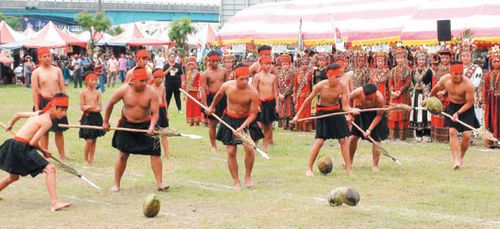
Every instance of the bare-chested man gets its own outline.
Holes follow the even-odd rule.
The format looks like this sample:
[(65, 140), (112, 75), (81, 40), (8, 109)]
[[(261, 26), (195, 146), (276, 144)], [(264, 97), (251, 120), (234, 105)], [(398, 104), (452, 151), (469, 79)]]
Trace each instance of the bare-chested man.
[[(220, 57), (219, 53), (215, 51), (212, 51), (207, 54), (208, 59), (209, 67), (201, 76), (200, 85), (200, 93), (201, 101), (204, 105), (209, 106), (211, 105), (214, 99), (215, 95), (219, 90), (222, 85), (226, 80), (227, 74), (227, 70), (219, 66)], [(211, 151), (214, 152), (217, 150), (216, 142), (215, 141), (216, 129), (218, 121), (212, 116), (208, 115), (209, 136), (210, 140), (211, 147)], [(215, 109), (215, 114), (221, 117), (226, 107), (226, 100), (224, 97)]]
[[(114, 105), (120, 101), (123, 101), (124, 105), (118, 127), (138, 129), (147, 129), (149, 135), (154, 134), (154, 129), (158, 119), (159, 99), (153, 88), (147, 85), (148, 74), (145, 68), (136, 67), (133, 72), (133, 75), (130, 82), (117, 89), (112, 95), (106, 107), (103, 128), (108, 132), (110, 126), (109, 121)], [(115, 167), (114, 185), (110, 191), (116, 192), (120, 191), (120, 182), (126, 167), (127, 160), (130, 154), (151, 155), (151, 166), (156, 179), (157, 187), (158, 192), (167, 190), (169, 186), (163, 184), (162, 179), (161, 147), (158, 139), (141, 133), (120, 131), (115, 131), (112, 140), (112, 146), (120, 151)]]
[[(101, 94), (96, 88), (99, 77), (95, 72), (85, 72), (84, 77), (86, 88), (80, 92), (80, 108), (83, 113), (80, 121), (81, 125), (103, 126), (103, 119), (101, 114), (102, 106)], [(84, 150), (84, 160), (86, 164), (92, 164), (94, 158), (96, 146), (96, 142), (97, 138), (102, 136), (106, 133), (102, 130), (99, 130), (82, 128), (79, 131), (79, 137), (85, 140), (86, 142)]]
[[(136, 56), (137, 60), (136, 65), (127, 72), (125, 81), (126, 83), (130, 82), (131, 79), (133, 75), (133, 70), (138, 67), (141, 68), (146, 68), (146, 64), (147, 65), (150, 58), (149, 52), (145, 49), (140, 49), (136, 54)], [(148, 71), (148, 75), (151, 76), (149, 73)]]
[[(51, 65), (52, 61), (52, 56), (48, 48), (41, 48), (37, 50), (40, 63), (40, 66), (32, 72), (32, 87), (33, 111), (37, 111), (43, 109), (51, 100), (56, 93), (65, 93), (65, 89), (63, 75), (61, 69)], [(63, 131), (67, 130), (67, 128), (62, 128), (58, 126), (59, 123), (64, 124), (68, 124), (68, 120), (66, 116), (52, 121), (54, 125), (49, 129), (55, 133), (55, 142), (59, 155), (62, 160), (66, 160), (64, 145)], [(40, 146), (45, 149), (48, 149), (48, 132), (45, 132), (45, 135), (40, 138)]]
[(278, 111), (278, 81), (275, 75), (270, 73), (272, 65), (272, 59), (269, 57), (261, 57), (260, 60), (261, 72), (257, 73), (254, 77), (252, 84), (257, 90), (259, 94), (260, 104), (260, 112), (257, 117), (258, 124), (264, 132), (263, 147), (266, 151), (272, 138), (273, 122), (279, 119), (277, 111)]
[[(50, 211), (56, 211), (68, 207), (72, 203), (64, 203), (59, 201), (56, 194), (56, 167), (48, 162), (47, 160), (37, 153), (37, 149), (44, 148), (39, 144), (41, 139), (52, 126), (52, 120), (61, 118), (66, 116), (66, 112), (69, 104), (68, 98), (65, 94), (57, 93), (52, 96), (51, 104), (42, 111), (19, 113), (14, 115), (7, 125), (6, 130), (10, 130), (17, 120), (21, 118), (29, 118), (19, 130), (13, 138), (5, 141), (0, 147), (0, 168), (8, 173), (7, 177), (0, 181), (0, 192), (10, 184), (18, 180), (20, 176), (25, 176), (30, 175), (34, 177), (43, 172), (47, 175), (45, 179), (51, 202)], [(44, 155), (47, 157), (50, 155)]]
[[(163, 84), (164, 77), (164, 73), (162, 69), (158, 68), (153, 71), (153, 80), (152, 87), (156, 93), (158, 97), (159, 101), (159, 116), (157, 124), (160, 128), (165, 128), (169, 127), (166, 97), (166, 90)], [(170, 158), (169, 157), (168, 142), (167, 136), (161, 134), (161, 143), (164, 150), (166, 159)]]
[[(388, 135), (387, 119), (385, 115), (384, 111), (372, 111), (368, 112), (362, 112), (354, 118), (350, 115), (350, 120), (354, 119), (354, 123), (364, 130), (364, 134), (355, 127), (352, 128), (350, 137), (349, 138), (350, 156), (351, 164), (353, 161), (355, 152), (356, 152), (359, 138), (366, 139), (370, 135), (375, 141), (379, 142), (386, 139)], [(351, 106), (357, 98), (360, 104), (358, 108), (364, 109), (371, 108), (381, 108), (385, 107), (385, 99), (381, 92), (379, 92), (377, 86), (374, 84), (366, 84), (361, 87), (356, 89), (351, 92), (348, 99)], [(372, 147), (373, 156), (372, 171), (377, 172), (379, 171), (378, 166), (380, 155), (378, 148), (374, 145)]]
[[(263, 45), (258, 48), (258, 57), (257, 61), (253, 63), (250, 67), (250, 73), (251, 77), (255, 76), (258, 73), (262, 71), (262, 67), (260, 61), (261, 58), (266, 57), (270, 57), (271, 55), (272, 47), (267, 45)], [(269, 71), (270, 73), (275, 74), (274, 70), (275, 70), (273, 66), (272, 65)]]
[[(449, 128), (449, 132), (450, 138), (449, 142), (454, 162), (454, 169), (458, 169), (463, 166), (464, 156), (470, 144), (470, 138), (473, 131), (455, 121), (460, 120), (470, 125), (475, 128), (479, 128), (479, 121), (478, 121), (473, 108), (474, 102), (474, 87), (472, 81), (463, 75), (463, 63), (452, 61), (450, 69), (450, 73), (443, 76), (436, 86), (434, 86), (429, 96), (435, 96), (439, 91), (446, 90), (450, 102), (448, 106), (446, 107), (445, 112), (453, 116), (453, 120), (445, 117), (445, 126)], [(462, 133), (462, 141), (460, 145), (459, 144), (458, 132)], [(422, 101), (425, 105), (426, 100)]]
[[(263, 135), (255, 120), (257, 115), (259, 102), (259, 96), (257, 90), (252, 86), (248, 84), (249, 74), (249, 66), (241, 65), (235, 69), (235, 80), (228, 81), (221, 86), (207, 112), (210, 114), (214, 112), (218, 103), (227, 97), (227, 110), (222, 119), (237, 130), (234, 132), (224, 125), (221, 125), (217, 133), (217, 140), (221, 141), (227, 147), (228, 157), (228, 165), (234, 184), (234, 189), (240, 190), (240, 182), (238, 174), (238, 168), (236, 156), (237, 152), (237, 144), (243, 144), (240, 140), (234, 138), (244, 131), (249, 134), (253, 141), (257, 141), (263, 137)], [(254, 186), (251, 174), (255, 157), (253, 148), (247, 145), (243, 145), (245, 152), (245, 183), (246, 187), (250, 187)]]
[[(351, 107), (348, 102), (347, 86), (340, 81), (343, 76), (343, 72), (341, 68), (338, 64), (330, 64), (327, 68), (327, 74), (328, 80), (323, 80), (313, 87), (313, 90), (301, 106), (293, 120), (293, 122), (297, 122), (299, 115), (304, 110), (314, 97), (319, 94), (320, 98), (317, 107), (317, 116), (344, 111), (350, 112), (351, 110), (355, 115), (359, 114), (359, 109)], [(349, 152), (349, 143), (347, 138), (350, 134), (346, 119), (344, 115), (340, 115), (321, 118), (316, 120), (316, 138), (310, 157), (306, 172), (306, 176), (314, 176), (313, 170), (313, 166), (317, 156), (325, 140), (330, 139), (338, 139), (340, 145), (346, 171), (348, 175), (352, 175), (352, 167)]]

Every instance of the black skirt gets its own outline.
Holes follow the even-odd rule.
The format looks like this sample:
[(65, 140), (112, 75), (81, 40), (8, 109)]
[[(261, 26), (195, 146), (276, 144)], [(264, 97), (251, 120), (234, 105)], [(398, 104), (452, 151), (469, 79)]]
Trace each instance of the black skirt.
[[(80, 121), (81, 125), (102, 126), (103, 124), (103, 119), (100, 113), (98, 112), (90, 112), (88, 113), (84, 113)], [(97, 138), (105, 135), (105, 131), (101, 130), (82, 128), (80, 128), (79, 133), (79, 138), (86, 139), (95, 139)]]
[[(160, 145), (159, 138), (152, 136), (147, 135), (147, 133), (141, 133), (122, 131), (115, 131), (112, 140), (112, 147), (119, 150), (124, 153), (131, 154), (149, 155), (156, 156), (161, 156), (161, 149)], [(139, 129), (147, 130), (150, 125), (150, 121), (139, 123), (132, 123), (127, 121), (123, 116), (119, 122), (118, 127), (128, 128)]]
[[(220, 125), (220, 126), (217, 132), (216, 139), (220, 141), (225, 145), (234, 145), (241, 144), (243, 143), (239, 140), (234, 139), (233, 132), (229, 128), (224, 125)], [(253, 141), (261, 140), (264, 136), (261, 130), (258, 126), (255, 120), (244, 130), (249, 134)], [(245, 122), (246, 118), (236, 118), (225, 115), (221, 118), (232, 127), (236, 130), (238, 128)]]
[[(381, 120), (377, 126), (372, 130), (370, 135), (374, 140), (379, 142), (383, 140), (387, 139), (389, 130), (387, 124), (387, 118), (385, 114), (384, 114)], [(361, 112), (360, 115), (356, 116), (354, 122), (356, 124), (362, 129), (365, 131), (368, 129), (374, 119), (377, 115), (377, 111), (373, 111), (369, 112)], [(353, 127), (352, 126), (351, 134), (362, 138), (362, 139), (366, 139), (362, 133), (357, 128)]]
[(261, 122), (267, 125), (272, 123), (275, 121), (279, 120), (279, 116), (275, 108), (276, 104), (275, 98), (271, 100), (267, 101), (261, 103), (261, 111), (257, 116), (257, 121)]
[[(465, 123), (475, 128), (479, 128), (480, 126), (479, 122), (476, 116), (474, 111), (474, 107), (472, 105), (472, 107), (468, 109), (468, 110), (461, 114), (460, 114), (458, 118)], [(447, 127), (456, 129), (459, 132), (470, 131), (472, 130), (468, 128), (457, 122), (452, 121), (449, 117), (445, 117), (444, 124)], [(457, 104), (450, 102), (450, 104), (446, 107), (445, 112), (446, 113), (452, 115), (456, 113), (463, 105), (464, 104)]]
[[(221, 118), (224, 113), (225, 108), (226, 110), (227, 104), (227, 100), (226, 96), (223, 96), (223, 97), (216, 106), (215, 109), (215, 114)], [(210, 106), (214, 100), (215, 94), (208, 94), (207, 97), (207, 105)], [(211, 115), (207, 115), (209, 119), (213, 120), (217, 120)]]
[(157, 123), (158, 126), (162, 128), (170, 127), (169, 126), (169, 121), (167, 117), (167, 113), (166, 108), (165, 106), (160, 106), (159, 109), (159, 117)]
[(23, 176), (30, 175), (34, 177), (41, 173), (45, 167), (49, 164), (47, 160), (40, 155), (37, 150), (27, 143), (18, 141), (13, 139), (7, 139), (0, 147), (0, 169), (1, 169), (9, 173)]
[[(340, 115), (336, 116), (332, 116), (318, 119), (316, 119), (316, 130), (315, 139), (323, 139), (325, 140), (330, 139), (338, 139), (346, 137), (350, 135), (350, 133), (346, 119), (344, 115)], [(317, 111), (315, 116), (326, 115), (324, 114), (335, 113), (331, 111)], [(340, 112), (339, 110), (334, 112)]]
[[(68, 120), (67, 117), (64, 117), (60, 119), (52, 119), (52, 126), (49, 130), (49, 131), (58, 132), (62, 132), (68, 130), (68, 128), (63, 127), (59, 127), (59, 124), (68, 124)], [(52, 100), (42, 97), (43, 96), (39, 96), (39, 109), (41, 110)], [(34, 112), (34, 108), (33, 106), (33, 110)]]

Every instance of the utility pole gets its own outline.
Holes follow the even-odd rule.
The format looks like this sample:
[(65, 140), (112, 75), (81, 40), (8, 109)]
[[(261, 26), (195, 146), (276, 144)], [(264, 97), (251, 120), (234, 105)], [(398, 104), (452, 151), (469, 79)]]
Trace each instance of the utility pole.
[(102, 10), (102, 0), (98, 0), (98, 12), (101, 12)]

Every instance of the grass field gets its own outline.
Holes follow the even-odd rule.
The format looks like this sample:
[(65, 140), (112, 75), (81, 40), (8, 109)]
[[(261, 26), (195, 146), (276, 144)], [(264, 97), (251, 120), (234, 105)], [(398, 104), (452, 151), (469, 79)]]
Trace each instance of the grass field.
[[(408, 142), (385, 143), (385, 147), (403, 163), (402, 168), (384, 156), (380, 162), (380, 172), (376, 174), (371, 173), (371, 145), (361, 141), (354, 163), (354, 176), (348, 178), (341, 168), (342, 161), (338, 145), (335, 141), (328, 141), (320, 153), (330, 155), (334, 162), (334, 171), (327, 176), (305, 177), (304, 173), (314, 134), (276, 130), (275, 137), (276, 145), (270, 147), (269, 154), (272, 160), (264, 160), (257, 153), (253, 176), (256, 187), (235, 192), (231, 188), (232, 182), (226, 163), (225, 149), (220, 143), (218, 153), (210, 153), (206, 127), (187, 127), (183, 115), (177, 113), (173, 105), (170, 113), (171, 125), (175, 130), (205, 136), (200, 140), (169, 138), (171, 157), (168, 161), (164, 159), (164, 179), (171, 187), (168, 192), (158, 193), (161, 203), (161, 212), (156, 218), (149, 219), (142, 216), (142, 204), (147, 195), (155, 191), (155, 184), (148, 157), (131, 156), (122, 183), (122, 191), (118, 193), (98, 192), (77, 178), (58, 169), (58, 194), (61, 200), (74, 202), (70, 208), (54, 213), (49, 211), (49, 200), (44, 181), (43, 175), (24, 178), (0, 192), (0, 228), (34, 228), (46, 225), (50, 228), (278, 228), (403, 228), (430, 227), (434, 228), (471, 227), (489, 228), (500, 227), (500, 150), (487, 150), (479, 146), (474, 146), (469, 149), (463, 169), (454, 172), (448, 145), (432, 143), (428, 144), (416, 144)], [(65, 132), (66, 150), (72, 164), (85, 175), (107, 190), (112, 186), (114, 162), (118, 152), (111, 147), (112, 132), (98, 140), (95, 165), (83, 166), (83, 140), (79, 140), (76, 128)], [(0, 91), (0, 121), (5, 123), (17, 111), (27, 111), (31, 109), (31, 91), (21, 87), (1, 86)], [(356, 188), (362, 197), (357, 207), (330, 207), (325, 199), (329, 191), (338, 186), (350, 186)], [(70, 123), (76, 124), (80, 116), (78, 96), (79, 90), (68, 88), (71, 99), (69, 114)], [(240, 179), (243, 178), (243, 150), (239, 148)], [(111, 124), (116, 125), (120, 106), (115, 106)], [(4, 142), (10, 135), (1, 131), (0, 138)], [(50, 149), (56, 154), (52, 134), (50, 140)], [(104, 96), (105, 102), (111, 93), (109, 89)], [(24, 121), (20, 121), (14, 129), (18, 128)], [(7, 174), (2, 171), (0, 177)]]

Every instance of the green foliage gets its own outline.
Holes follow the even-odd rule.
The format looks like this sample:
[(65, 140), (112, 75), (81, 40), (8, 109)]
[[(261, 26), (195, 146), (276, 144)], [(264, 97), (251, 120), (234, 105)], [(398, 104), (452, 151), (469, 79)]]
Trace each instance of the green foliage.
[(115, 36), (120, 34), (124, 32), (123, 28), (120, 26), (115, 26), (117, 27), (112, 27), (108, 32), (110, 35)]
[(186, 50), (186, 41), (188, 33), (192, 33), (196, 32), (195, 28), (191, 25), (191, 19), (189, 18), (184, 17), (179, 19), (172, 21), (170, 28), (169, 37), (172, 41), (176, 42), (176, 46), (181, 49)]
[(5, 21), (9, 26), (15, 30), (19, 31), (22, 30), (22, 22), (21, 18), (15, 17), (6, 16), (2, 13), (0, 11), (0, 21)]
[[(90, 14), (86, 12), (82, 12), (77, 15), (77, 16), (75, 20), (83, 29), (90, 32), (91, 36), (90, 44), (88, 46), (89, 50), (93, 52), (96, 33), (99, 32), (103, 32), (108, 31), (111, 27), (111, 23), (110, 19), (106, 16), (104, 12), (98, 12), (95, 14)], [(95, 31), (95, 33), (92, 32)]]

